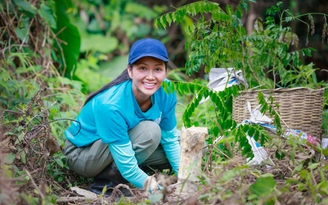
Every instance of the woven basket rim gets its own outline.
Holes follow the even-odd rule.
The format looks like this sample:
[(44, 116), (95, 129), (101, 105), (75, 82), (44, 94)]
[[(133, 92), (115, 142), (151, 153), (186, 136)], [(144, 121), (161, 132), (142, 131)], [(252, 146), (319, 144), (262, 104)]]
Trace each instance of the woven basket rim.
[(284, 88), (268, 89), (259, 89), (253, 88), (245, 90), (244, 90), (239, 91), (244, 93), (260, 92), (290, 92), (300, 90), (307, 90), (311, 92), (324, 92), (325, 88), (317, 88), (317, 89), (305, 87), (295, 87), (293, 88)]

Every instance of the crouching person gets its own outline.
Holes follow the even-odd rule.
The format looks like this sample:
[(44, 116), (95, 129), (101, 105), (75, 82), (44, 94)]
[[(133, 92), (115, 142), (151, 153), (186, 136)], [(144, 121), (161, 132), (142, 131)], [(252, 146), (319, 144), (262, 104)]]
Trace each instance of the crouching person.
[[(159, 40), (148, 38), (135, 41), (130, 50), (127, 68), (114, 80), (89, 96), (76, 119), (65, 132), (66, 140), (64, 152), (67, 158), (67, 163), (70, 169), (83, 177), (94, 178), (94, 182), (89, 186), (89, 190), (97, 194), (102, 193), (103, 188), (107, 185), (106, 195), (110, 195), (113, 187), (119, 184), (131, 184), (138, 188), (143, 188), (144, 184), (148, 184), (146, 192), (151, 193), (161, 188), (152, 176), (148, 176), (140, 167), (153, 166), (159, 166), (163, 168), (172, 168), (177, 175), (180, 159), (180, 148), (176, 126), (175, 107), (177, 102), (175, 93), (165, 93), (161, 83), (166, 80), (168, 56), (165, 46)], [(125, 196), (131, 196), (130, 192), (122, 188), (121, 190)]]

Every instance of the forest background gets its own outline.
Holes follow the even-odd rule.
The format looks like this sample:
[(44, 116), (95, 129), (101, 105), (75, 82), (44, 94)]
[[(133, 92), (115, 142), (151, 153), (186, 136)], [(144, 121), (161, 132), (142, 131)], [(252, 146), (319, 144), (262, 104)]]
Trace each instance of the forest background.
[[(189, 75), (186, 68), (189, 52), (185, 46), (188, 39), (187, 28), (194, 21), (193, 17), (186, 16), (179, 25), (174, 23), (164, 28), (155, 27), (154, 22), (160, 16), (196, 1), (144, 1), (122, 0), (68, 1), (64, 0), (46, 1), (6, 0), (0, 3), (0, 14), (1, 88), (0, 100), (1, 127), (0, 131), (1, 151), (0, 204), (39, 204), (56, 203), (56, 199), (69, 187), (75, 185), (82, 186), (90, 182), (69, 172), (65, 163), (65, 158), (60, 151), (64, 145), (63, 132), (78, 113), (87, 95), (114, 79), (126, 66), (129, 49), (133, 42), (144, 37), (153, 37), (162, 41), (167, 47), (170, 60), (168, 78), (178, 82), (201, 82), (205, 85), (208, 79), (208, 71), (203, 67)], [(327, 38), (322, 31), (326, 22), (324, 16), (313, 16), (313, 33), (300, 21), (292, 21), (286, 24), (298, 35), (298, 48), (311, 47), (317, 50), (310, 55), (299, 56), (304, 64), (313, 63), (317, 82), (328, 82), (328, 53)], [(249, 5), (248, 10), (243, 13), (241, 20), (248, 35), (254, 31), (254, 23), (258, 18), (265, 19), (267, 8), (277, 4), (279, 1), (246, 1)], [(328, 14), (328, 2), (316, 0), (312, 1), (287, 0), (283, 2), (281, 10), (287, 9), (294, 15), (312, 12)], [(298, 188), (304, 192), (308, 191), (314, 199), (322, 203), (328, 192), (322, 188), (328, 182), (320, 180), (317, 187), (311, 187), (306, 174), (304, 184), (311, 188)], [(180, 102), (177, 107), (177, 115), (180, 129), (182, 125), (182, 116), (194, 93), (179, 97)], [(223, 10), (228, 6), (237, 9), (240, 1), (230, 0), (212, 1), (218, 3)], [(262, 202), (277, 196), (271, 189), (277, 185), (267, 186), (270, 197), (265, 195)], [(259, 196), (255, 194), (249, 200), (259, 200)], [(222, 201), (233, 198), (227, 193)], [(305, 173), (314, 176), (312, 168)], [(322, 197), (315, 196), (318, 189)], [(302, 21), (310, 21), (306, 15)], [(276, 156), (283, 153), (275, 151)], [(286, 199), (294, 193), (285, 195)], [(240, 194), (240, 200), (246, 196)], [(229, 176), (227, 180), (232, 180)]]

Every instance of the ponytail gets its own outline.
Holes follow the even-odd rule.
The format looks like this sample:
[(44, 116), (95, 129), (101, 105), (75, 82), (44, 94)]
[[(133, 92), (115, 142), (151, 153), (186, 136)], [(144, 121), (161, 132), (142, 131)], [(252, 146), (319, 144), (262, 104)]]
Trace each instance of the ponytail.
[[(128, 70), (126, 69), (124, 69), (124, 71), (112, 81), (104, 86), (98, 90), (90, 94), (87, 98), (84, 104), (85, 105), (95, 96), (105, 90), (118, 84), (120, 84), (128, 80), (130, 80), (130, 75), (129, 77)], [(132, 69), (132, 66), (130, 66), (130, 69)]]

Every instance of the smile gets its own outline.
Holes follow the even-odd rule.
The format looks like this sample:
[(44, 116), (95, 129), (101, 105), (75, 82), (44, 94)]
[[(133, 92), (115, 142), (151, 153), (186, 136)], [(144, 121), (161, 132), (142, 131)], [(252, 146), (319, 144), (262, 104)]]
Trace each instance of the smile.
[(147, 89), (151, 89), (155, 87), (156, 83), (143, 83), (144, 87), (149, 88)]

